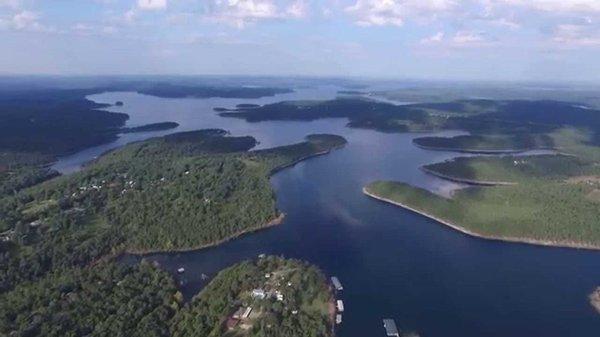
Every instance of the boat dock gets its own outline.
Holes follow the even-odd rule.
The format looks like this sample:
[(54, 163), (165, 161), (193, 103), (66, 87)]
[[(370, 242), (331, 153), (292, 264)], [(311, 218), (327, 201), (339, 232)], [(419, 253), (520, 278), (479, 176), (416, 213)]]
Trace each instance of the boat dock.
[(394, 320), (392, 319), (383, 319), (384, 329), (385, 327), (387, 336), (392, 337), (399, 337), (400, 335)]
[(343, 287), (341, 283), (337, 277), (336, 276), (332, 276), (331, 279), (332, 283), (337, 291), (339, 291), (343, 290)]

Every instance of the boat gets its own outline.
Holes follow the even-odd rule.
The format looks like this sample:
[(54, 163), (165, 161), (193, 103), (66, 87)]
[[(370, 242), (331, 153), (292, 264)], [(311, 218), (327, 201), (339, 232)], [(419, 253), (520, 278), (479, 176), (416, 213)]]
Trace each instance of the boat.
[(177, 269), (177, 272), (180, 273), (180, 274), (185, 272), (185, 268), (181, 267)]
[(337, 300), (337, 308), (338, 312), (344, 312), (344, 305), (342, 300)]
[(331, 279), (332, 283), (337, 291), (339, 291), (343, 290), (343, 287), (341, 283), (337, 277), (336, 276), (332, 276)]
[(341, 314), (337, 314), (336, 317), (336, 321), (335, 319), (336, 324), (341, 324), (342, 322), (342, 316)]
[(392, 319), (383, 319), (384, 328), (385, 328), (387, 336), (392, 337), (399, 337), (400, 335), (394, 320)]

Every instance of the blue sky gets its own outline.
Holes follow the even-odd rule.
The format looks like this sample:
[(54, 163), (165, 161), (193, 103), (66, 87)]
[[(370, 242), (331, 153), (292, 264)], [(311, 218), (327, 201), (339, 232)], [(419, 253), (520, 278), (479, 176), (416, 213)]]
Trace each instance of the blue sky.
[(358, 76), (397, 78), (508, 80), (557, 80), (600, 81), (600, 0), (320, 0), (0, 0), (0, 74), (205, 74)]

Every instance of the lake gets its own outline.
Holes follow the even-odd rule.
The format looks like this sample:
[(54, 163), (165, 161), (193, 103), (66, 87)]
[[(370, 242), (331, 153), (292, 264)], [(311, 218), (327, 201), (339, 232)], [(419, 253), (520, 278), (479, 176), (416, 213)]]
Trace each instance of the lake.
[[(418, 166), (455, 157), (458, 153), (426, 151), (413, 145), (410, 140), (423, 134), (387, 134), (374, 131), (346, 128), (346, 119), (328, 119), (309, 122), (278, 122), (248, 123), (242, 120), (219, 117), (212, 109), (216, 107), (233, 107), (241, 102), (261, 104), (290, 99), (321, 99), (335, 97), (338, 87), (321, 87), (259, 99), (165, 99), (130, 93), (108, 93), (90, 96), (95, 101), (103, 103), (124, 102), (126, 106), (109, 109), (130, 114), (129, 126), (166, 121), (177, 121), (181, 127), (168, 131), (124, 135), (115, 142), (86, 150), (60, 160), (54, 167), (64, 172), (76, 171), (81, 164), (110, 149), (134, 141), (174, 132), (216, 127), (228, 130), (234, 135), (252, 135), (260, 141), (259, 148), (265, 148), (297, 142), (310, 133), (332, 133), (344, 136), (349, 142), (345, 148), (308, 160), (274, 175), (272, 181), (278, 200), (278, 207), (288, 215), (282, 225), (247, 235), (214, 248), (183, 253), (153, 254), (144, 257), (158, 262), (181, 282), (184, 295), (189, 298), (207, 284), (200, 275), (212, 277), (220, 270), (241, 260), (255, 257), (263, 253), (303, 259), (318, 265), (328, 276), (337, 275), (345, 288), (340, 296), (345, 302), (344, 321), (338, 330), (338, 337), (385, 336), (382, 318), (394, 318), (400, 329), (416, 331), (427, 337), (474, 336), (599, 336), (600, 317), (588, 303), (587, 296), (600, 282), (600, 252), (532, 246), (471, 238), (409, 211), (368, 198), (360, 190), (368, 183), (379, 179), (403, 181), (443, 194), (460, 186), (426, 175)], [(139, 256), (126, 256), (124, 261), (138, 261)], [(179, 275), (174, 271), (183, 266), (187, 272)], [(461, 132), (445, 132), (452, 136)]]

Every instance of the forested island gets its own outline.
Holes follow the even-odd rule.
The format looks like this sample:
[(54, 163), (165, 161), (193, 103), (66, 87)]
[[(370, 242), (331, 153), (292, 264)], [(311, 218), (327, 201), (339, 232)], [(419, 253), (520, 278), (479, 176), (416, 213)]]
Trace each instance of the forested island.
[(471, 187), (455, 191), (451, 198), (445, 198), (425, 190), (402, 183), (388, 182), (375, 182), (365, 187), (365, 194), (390, 202), (420, 213), (469, 234), (486, 238), (559, 246), (600, 249), (600, 230), (598, 223), (600, 212), (600, 169), (595, 161), (585, 160), (579, 157), (562, 155), (544, 155), (539, 156), (469, 157), (425, 166), (425, 171), (446, 179), (477, 185), (489, 185), (484, 187)]
[(501, 154), (522, 152), (530, 150), (541, 149), (552, 149), (554, 145), (552, 137), (546, 134), (517, 133), (519, 134), (503, 134), (481, 135), (464, 135), (452, 137), (422, 137), (414, 139), (413, 143), (418, 146), (425, 149), (445, 151), (452, 151), (470, 153), (493, 154)]
[[(504, 101), (482, 100), (462, 100), (444, 103), (421, 103), (405, 105), (397, 105), (356, 97), (343, 97), (326, 101), (291, 101), (269, 104), (251, 109), (238, 109), (230, 111), (221, 111), (221, 116), (242, 118), (250, 122), (258, 122), (272, 120), (314, 120), (324, 118), (345, 118), (349, 120), (348, 126), (352, 127), (373, 129), (384, 132), (418, 132), (446, 130), (463, 130), (485, 138), (457, 138), (454, 142), (461, 141), (467, 150), (470, 146), (484, 147), (491, 146), (493, 150), (503, 149), (503, 146), (515, 146), (519, 149), (527, 148), (532, 146), (553, 148), (554, 144), (545, 135), (557, 131), (566, 126), (596, 130), (600, 129), (600, 112), (569, 103), (553, 101)], [(599, 139), (594, 135), (594, 141)], [(454, 147), (458, 144), (448, 144)]]
[[(60, 273), (52, 273), (36, 282), (25, 282), (16, 286), (14, 290), (0, 296), (0, 333), (9, 336), (37, 336), (52, 337), (75, 336), (138, 336), (161, 337), (224, 336), (309, 336), (320, 337), (331, 336), (333, 324), (330, 313), (332, 294), (324, 276), (317, 268), (301, 261), (268, 256), (255, 261), (243, 261), (221, 272), (197, 295), (188, 303), (184, 303), (183, 298), (169, 275), (155, 266), (145, 262), (132, 266), (103, 262), (84, 268), (68, 269)], [(241, 317), (249, 309), (249, 314)], [(260, 290), (260, 296), (254, 295)]]
[(223, 98), (257, 98), (293, 92), (293, 90), (288, 88), (260, 87), (252, 86), (253, 87), (235, 86), (213, 86), (185, 84), (159, 83), (154, 83), (150, 84), (132, 85), (138, 93), (159, 97), (168, 98), (187, 98), (185, 97), (202, 98), (218, 97)]
[(180, 125), (175, 122), (162, 122), (158, 123), (153, 123), (135, 127), (131, 127), (121, 128), (120, 131), (122, 133), (130, 133), (143, 132), (160, 131), (172, 129), (176, 128)]
[[(113, 332), (115, 336), (170, 336), (170, 320), (181, 306), (181, 297), (167, 274), (150, 265), (122, 266), (114, 258), (123, 252), (173, 251), (202, 248), (279, 222), (283, 216), (277, 209), (268, 177), (275, 171), (309, 157), (326, 153), (345, 144), (343, 137), (328, 135), (311, 135), (305, 142), (261, 151), (248, 151), (257, 143), (253, 137), (230, 137), (225, 130), (212, 129), (174, 134), (131, 144), (106, 154), (76, 173), (58, 177), (2, 195), (0, 202), (0, 267), (0, 332), (34, 336), (53, 336), (99, 334)], [(302, 302), (295, 302), (300, 306), (297, 318), (306, 323), (316, 316), (312, 313), (303, 311)], [(285, 323), (280, 331), (291, 334), (298, 325)], [(324, 323), (320, 320), (309, 326), (314, 327)], [(265, 313), (265, 319), (274, 319)]]

